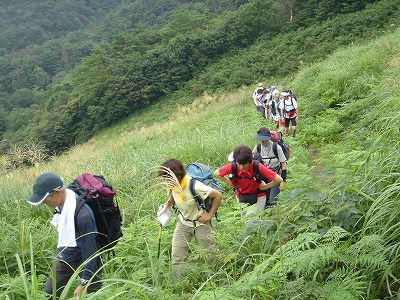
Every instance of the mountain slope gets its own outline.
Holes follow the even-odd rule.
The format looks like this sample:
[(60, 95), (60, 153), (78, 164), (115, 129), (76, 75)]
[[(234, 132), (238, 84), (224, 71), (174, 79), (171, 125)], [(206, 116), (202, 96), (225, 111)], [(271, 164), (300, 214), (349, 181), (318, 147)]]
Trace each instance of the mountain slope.
[[(191, 255), (195, 269), (174, 286), (169, 280), (169, 250), (173, 226), (166, 228), (162, 235), (162, 254), (160, 260), (156, 260), (158, 224), (154, 216), (157, 207), (165, 198), (165, 191), (157, 184), (155, 170), (166, 158), (175, 157), (186, 163), (199, 160), (215, 168), (225, 163), (227, 155), (237, 144), (255, 145), (254, 132), (266, 122), (256, 114), (250, 100), (253, 86), (222, 96), (203, 96), (190, 105), (180, 105), (173, 96), (164, 103), (175, 103), (177, 110), (164, 109), (161, 103), (140, 113), (141, 121), (135, 117), (98, 135), (85, 144), (73, 147), (70, 151), (48, 163), (30, 169), (15, 171), (0, 179), (1, 199), (0, 203), (3, 258), (7, 269), (1, 269), (5, 282), (0, 288), (1, 297), (30, 297), (31, 292), (36, 295), (36, 289), (23, 289), (23, 281), (41, 281), (48, 270), (48, 252), (54, 244), (54, 233), (45, 223), (50, 213), (45, 207), (31, 208), (24, 202), (35, 176), (44, 170), (61, 173), (67, 182), (80, 173), (87, 171), (104, 174), (118, 190), (118, 200), (124, 212), (124, 236), (116, 248), (117, 256), (108, 263), (104, 275), (105, 283), (98, 296), (104, 299), (119, 294), (140, 299), (240, 299), (259, 298), (288, 299), (298, 297), (309, 299), (381, 299), (398, 294), (396, 277), (400, 276), (395, 266), (398, 261), (399, 236), (397, 231), (399, 194), (399, 102), (400, 30), (367, 44), (349, 47), (336, 52), (325, 60), (302, 69), (295, 77), (282, 79), (278, 86), (288, 85), (298, 94), (301, 113), (297, 140), (287, 138), (292, 150), (287, 188), (281, 195), (278, 205), (262, 214), (248, 227), (240, 216), (243, 208), (236, 203), (230, 190), (226, 188), (220, 214), (223, 222), (214, 223), (219, 254), (211, 262), (195, 260), (201, 255), (194, 246)], [(22, 259), (22, 267), (18, 268), (15, 254)], [(16, 214), (10, 214), (10, 205), (16, 209)], [(35, 273), (31, 268), (31, 261), (36, 265)]]

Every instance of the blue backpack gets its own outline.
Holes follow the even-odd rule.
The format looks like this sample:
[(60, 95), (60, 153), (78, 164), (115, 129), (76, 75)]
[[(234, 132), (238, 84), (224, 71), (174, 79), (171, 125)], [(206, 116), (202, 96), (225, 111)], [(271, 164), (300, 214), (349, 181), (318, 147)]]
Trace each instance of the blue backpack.
[[(210, 167), (206, 165), (199, 163), (192, 163), (186, 166), (186, 171), (187, 175), (191, 176), (192, 178), (189, 183), (189, 189), (195, 200), (198, 206), (208, 212), (212, 206), (212, 201), (208, 197), (203, 201), (196, 193), (194, 189), (194, 185), (196, 181), (199, 181), (206, 185), (211, 187), (216, 190), (222, 191), (222, 187), (219, 184), (213, 177), (213, 173)], [(218, 222), (219, 221), (217, 213), (216, 212), (215, 216)]]

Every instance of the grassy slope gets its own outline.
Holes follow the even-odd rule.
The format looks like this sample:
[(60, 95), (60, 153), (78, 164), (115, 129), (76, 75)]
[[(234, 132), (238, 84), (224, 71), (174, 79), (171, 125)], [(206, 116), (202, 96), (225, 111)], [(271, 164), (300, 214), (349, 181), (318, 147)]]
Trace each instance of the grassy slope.
[[(240, 210), (227, 188), (221, 210), (222, 222), (215, 225), (220, 252), (213, 263), (201, 262), (201, 269), (191, 273), (174, 287), (168, 279), (170, 241), (173, 225), (163, 232), (162, 257), (160, 261), (156, 259), (158, 224), (153, 216), (160, 202), (164, 201), (164, 190), (154, 185), (153, 169), (168, 157), (176, 157), (185, 162), (200, 161), (216, 167), (225, 163), (227, 154), (238, 144), (254, 145), (253, 134), (264, 122), (254, 111), (249, 98), (252, 87), (219, 97), (204, 96), (188, 107), (182, 107), (173, 112), (168, 121), (164, 121), (174, 105), (166, 109), (164, 103), (142, 112), (139, 120), (134, 116), (132, 120), (105, 131), (82, 146), (78, 146), (52, 162), (30, 169), (12, 173), (0, 180), (1, 199), (0, 203), (2, 239), (1, 246), (7, 269), (2, 268), (1, 297), (26, 298), (36, 290), (35, 283), (24, 288), (24, 279), (37, 278), (31, 272), (31, 247), (37, 274), (46, 274), (55, 234), (45, 222), (50, 214), (45, 207), (30, 208), (24, 200), (30, 191), (30, 186), (36, 175), (44, 171), (53, 171), (61, 174), (67, 182), (80, 173), (87, 171), (104, 174), (119, 191), (118, 199), (124, 211), (125, 236), (117, 247), (117, 257), (107, 265), (104, 278), (120, 280), (119, 288), (108, 281), (98, 299), (106, 298), (123, 291), (140, 299), (168, 299), (173, 297), (210, 299), (291, 298), (300, 294), (302, 298), (329, 297), (338, 299), (379, 298), (381, 293), (388, 295), (387, 288), (379, 285), (381, 280), (386, 280), (388, 266), (398, 262), (397, 255), (378, 256), (387, 247), (396, 250), (396, 234), (386, 228), (373, 217), (378, 214), (396, 225), (397, 215), (390, 215), (398, 199), (396, 191), (389, 195), (392, 205), (385, 212), (375, 205), (357, 226), (356, 221), (364, 214), (372, 201), (382, 201), (382, 189), (398, 184), (399, 79), (400, 57), (399, 51), (400, 31), (396, 32), (365, 46), (356, 46), (337, 52), (325, 61), (302, 70), (292, 82), (287, 81), (300, 97), (301, 119), (298, 140), (288, 139), (292, 152), (287, 191), (282, 194), (279, 206), (266, 212), (250, 230), (244, 226), (240, 214)], [(380, 237), (370, 243), (370, 248), (358, 252), (348, 246), (369, 237), (375, 232)], [(29, 274), (21, 277), (14, 257), (17, 252)], [(377, 137), (386, 142), (384, 147), (374, 141)], [(194, 246), (192, 257), (199, 257)], [(361, 256), (361, 252), (369, 254), (374, 258)], [(393, 274), (399, 275), (395, 269), (389, 269)], [(152, 123), (159, 118), (162, 123)], [(39, 283), (45, 277), (39, 275)]]

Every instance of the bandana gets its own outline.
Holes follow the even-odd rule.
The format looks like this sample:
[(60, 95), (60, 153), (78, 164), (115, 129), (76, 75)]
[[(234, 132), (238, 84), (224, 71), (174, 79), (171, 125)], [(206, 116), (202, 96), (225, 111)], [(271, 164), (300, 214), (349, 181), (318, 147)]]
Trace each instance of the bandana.
[(171, 189), (174, 193), (176, 197), (174, 200), (179, 203), (184, 201), (184, 191), (188, 185), (189, 179), (187, 175), (185, 175), (181, 181), (179, 186), (178, 187), (174, 187)]

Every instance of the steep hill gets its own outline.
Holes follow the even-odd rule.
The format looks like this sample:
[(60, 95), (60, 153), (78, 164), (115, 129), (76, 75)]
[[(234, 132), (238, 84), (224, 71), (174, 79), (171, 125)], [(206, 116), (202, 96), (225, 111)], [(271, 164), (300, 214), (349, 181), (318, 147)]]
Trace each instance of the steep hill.
[[(227, 155), (237, 144), (255, 145), (253, 137), (256, 130), (267, 122), (256, 114), (250, 100), (253, 87), (244, 87), (235, 92), (201, 96), (190, 105), (183, 105), (187, 99), (178, 93), (134, 115), (128, 120), (95, 136), (86, 144), (74, 147), (63, 155), (33, 168), (11, 172), (0, 179), (0, 205), (2, 238), (0, 245), (4, 262), (1, 273), (0, 297), (14, 299), (29, 299), (40, 295), (44, 277), (48, 271), (55, 239), (54, 233), (46, 222), (51, 213), (44, 207), (30, 208), (25, 201), (35, 176), (44, 171), (53, 171), (61, 174), (67, 182), (84, 171), (104, 174), (118, 190), (118, 200), (124, 212), (124, 236), (116, 248), (116, 256), (107, 263), (104, 273), (104, 287), (94, 296), (104, 300), (112, 297), (146, 299), (383, 299), (397, 296), (399, 271), (396, 267), (399, 260), (399, 169), (400, 87), (398, 74), (400, 67), (400, 33), (398, 29), (393, 33), (384, 35), (368, 44), (360, 44), (336, 51), (325, 60), (302, 69), (297, 73), (273, 82), (281, 86), (290, 86), (298, 95), (301, 112), (298, 137), (286, 139), (292, 148), (287, 189), (281, 195), (278, 205), (259, 215), (256, 221), (246, 226), (241, 214), (242, 208), (235, 201), (227, 186), (220, 214), (223, 221), (214, 224), (219, 252), (211, 261), (198, 259), (201, 255), (196, 246), (191, 249), (193, 271), (177, 283), (169, 281), (169, 253), (173, 225), (162, 232), (162, 256), (157, 260), (158, 225), (154, 216), (157, 207), (165, 198), (165, 192), (157, 183), (155, 170), (166, 158), (175, 157), (185, 162), (201, 161), (215, 168), (225, 163)], [(272, 78), (263, 78), (267, 82), (272, 82)]]

